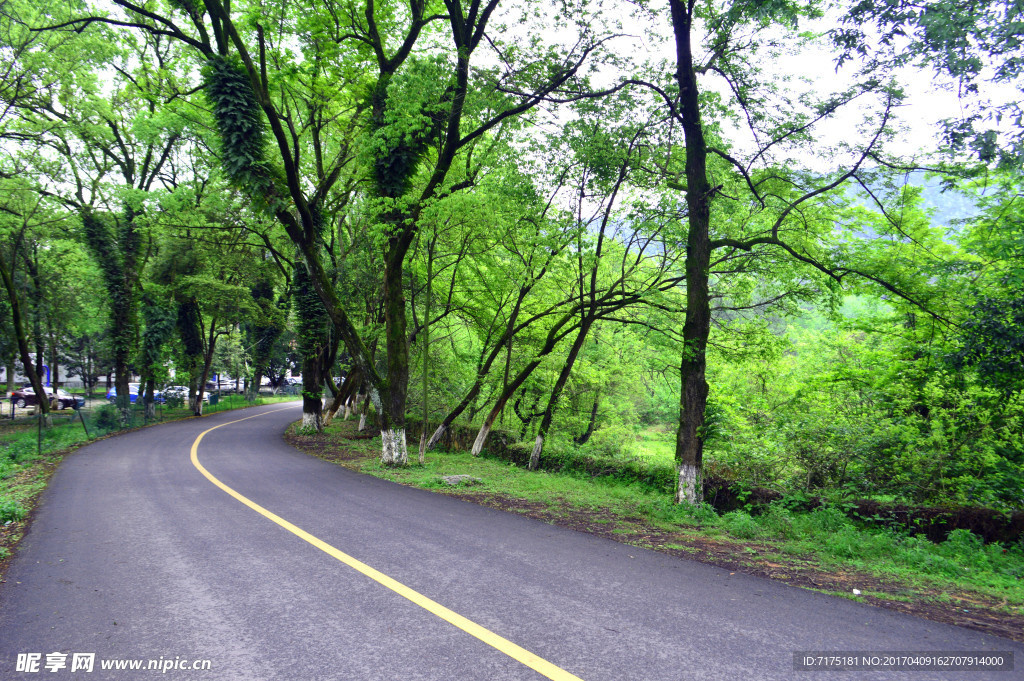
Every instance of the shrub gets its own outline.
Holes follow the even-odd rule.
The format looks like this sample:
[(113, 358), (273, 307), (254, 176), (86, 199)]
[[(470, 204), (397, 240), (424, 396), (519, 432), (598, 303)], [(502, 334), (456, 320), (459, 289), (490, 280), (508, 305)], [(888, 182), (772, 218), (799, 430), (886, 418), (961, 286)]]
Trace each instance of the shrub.
[(765, 530), (775, 537), (786, 539), (794, 538), (797, 534), (793, 521), (792, 515), (789, 509), (778, 503), (774, 503), (769, 506), (768, 512), (761, 516), (759, 520)]
[(25, 511), (18, 503), (11, 499), (0, 499), (0, 523), (21, 520), (25, 515)]
[(732, 511), (722, 516), (721, 520), (723, 528), (731, 535), (741, 539), (755, 539), (762, 535), (762, 529), (758, 522), (748, 514), (742, 511)]
[(596, 430), (589, 441), (578, 450), (585, 454), (597, 457), (632, 457), (638, 453), (637, 436), (633, 428), (627, 425), (613, 424)]
[(105, 404), (96, 409), (94, 417), (94, 423), (97, 429), (104, 431), (110, 431), (120, 428), (120, 418), (116, 406), (112, 404)]

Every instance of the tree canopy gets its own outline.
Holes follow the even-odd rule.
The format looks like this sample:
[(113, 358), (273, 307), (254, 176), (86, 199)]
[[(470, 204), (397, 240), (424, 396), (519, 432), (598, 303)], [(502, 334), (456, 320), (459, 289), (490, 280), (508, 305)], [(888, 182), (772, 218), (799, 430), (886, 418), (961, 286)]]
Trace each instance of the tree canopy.
[[(266, 377), (279, 386), (286, 364), (302, 375), (303, 428), (320, 431), (336, 410), (358, 411), (380, 432), (383, 463), (407, 465), (407, 430), (422, 430), (421, 458), (458, 423), (474, 426), (476, 454), (495, 433), (530, 450), (531, 467), (571, 449), (597, 456), (636, 457), (641, 442), (660, 441), (677, 470), (677, 500), (699, 504), (706, 471), (804, 489), (847, 485), (887, 494), (902, 480), (919, 500), (945, 495), (1019, 507), (1021, 371), (1021, 121), (1018, 101), (998, 98), (999, 88), (1020, 87), (1020, 3), (720, 1), (511, 3), (498, 0), (375, 2), (264, 0), (85, 0), (44, 7), (22, 0), (3, 0), (0, 12), (0, 137), (8, 153), (0, 162), (0, 255), (5, 366), (49, 355), (77, 371), (87, 385), (111, 370), (125, 410), (129, 380), (139, 376), (149, 398), (162, 383), (188, 382), (192, 410), (201, 414), (206, 383), (217, 373), (247, 381), (252, 396)], [(966, 113), (909, 159), (898, 154), (916, 102), (907, 78), (940, 73)], [(943, 219), (925, 182), (961, 198), (966, 214)], [(837, 74), (832, 82), (808, 81), (799, 61), (825, 56)]]

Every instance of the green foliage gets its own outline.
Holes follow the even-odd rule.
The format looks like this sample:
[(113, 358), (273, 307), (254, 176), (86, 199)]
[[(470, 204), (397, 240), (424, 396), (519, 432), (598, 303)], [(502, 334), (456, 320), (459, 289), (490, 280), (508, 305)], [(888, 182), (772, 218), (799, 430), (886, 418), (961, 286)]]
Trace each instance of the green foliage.
[(24, 509), (18, 503), (11, 499), (0, 499), (0, 524), (9, 521), (17, 521), (23, 519), (26, 514)]
[(1024, 502), (1020, 492), (1024, 474), (1020, 426), (1024, 413), (1023, 396), (992, 387), (976, 374), (944, 371), (942, 344), (922, 354), (917, 334), (932, 336), (930, 325), (908, 327), (904, 315), (888, 315), (885, 308), (850, 308), (847, 317), (803, 321), (788, 328), (789, 350), (781, 356), (715, 365), (715, 397), (723, 410), (722, 437), (709, 443), (708, 454), (712, 469), (755, 486), (777, 487), (784, 491), (893, 497), (908, 502), (1019, 508)]
[(401, 197), (410, 187), (415, 173), (428, 147), (436, 138), (444, 121), (446, 108), (444, 86), (450, 67), (443, 56), (433, 59), (411, 58), (404, 69), (396, 75), (381, 78), (371, 96), (374, 134), (372, 153), (373, 176), (382, 197)]
[(744, 511), (735, 511), (722, 515), (721, 522), (724, 529), (731, 535), (741, 539), (755, 539), (763, 535), (761, 525), (753, 518)]
[(222, 163), (226, 175), (236, 186), (244, 190), (255, 204), (273, 214), (287, 206), (278, 188), (279, 172), (266, 160), (266, 147), (265, 126), (260, 106), (244, 68), (234, 58), (212, 55), (207, 61), (203, 71), (205, 85), (204, 92), (213, 109), (221, 144)]
[(93, 420), (96, 429), (103, 432), (108, 432), (120, 429), (122, 425), (120, 415), (114, 405), (106, 404), (97, 408), (94, 413)]
[(145, 326), (141, 343), (142, 357), (142, 364), (150, 371), (160, 371), (162, 367), (162, 348), (172, 337), (176, 329), (177, 315), (176, 310), (156, 301), (150, 296), (143, 296), (142, 316)]
[(611, 423), (597, 430), (586, 444), (579, 448), (581, 452), (589, 456), (602, 457), (632, 457), (638, 453), (638, 440), (637, 435), (633, 427), (627, 423)]
[(841, 26), (832, 31), (832, 38), (841, 51), (841, 62), (854, 57), (862, 58), (870, 69), (880, 70), (910, 64), (933, 70), (940, 78), (956, 84), (963, 115), (945, 123), (946, 147), (953, 153), (971, 152), (983, 163), (1019, 168), (1024, 158), (1024, 129), (1020, 104), (1017, 98), (993, 97), (988, 84), (997, 83), (1011, 90), (1019, 90), (1024, 72), (1024, 61), (1020, 57), (1020, 37), (1024, 23), (1024, 7), (1016, 0), (996, 0), (980, 3), (969, 0), (935, 0), (922, 5), (902, 0), (860, 0), (849, 5)]
[(995, 191), (983, 184), (985, 191), (979, 198), (981, 212), (973, 219), (968, 221), (961, 238), (964, 247), (975, 258), (963, 264), (975, 273), (971, 286), (974, 299), (960, 328), (955, 349), (946, 357), (956, 370), (974, 369), (986, 383), (1008, 393), (1024, 389), (1024, 268), (1021, 264), (1024, 253), (1024, 223), (1019, 210), (1021, 179), (1017, 173), (1004, 173), (993, 176)]

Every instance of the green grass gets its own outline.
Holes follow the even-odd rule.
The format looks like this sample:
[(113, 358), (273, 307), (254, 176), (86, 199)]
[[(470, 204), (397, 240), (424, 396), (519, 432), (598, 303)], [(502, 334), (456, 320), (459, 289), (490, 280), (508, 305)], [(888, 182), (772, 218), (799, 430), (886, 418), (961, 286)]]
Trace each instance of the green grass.
[(673, 463), (675, 455), (675, 434), (668, 431), (663, 427), (649, 427), (638, 434), (637, 455), (642, 458), (667, 463)]
[(936, 544), (922, 537), (858, 527), (837, 509), (818, 509), (810, 513), (794, 514), (773, 506), (771, 513), (750, 520), (745, 528), (758, 527), (760, 537), (777, 542), (787, 554), (814, 556), (824, 568), (838, 569), (851, 568), (882, 578), (899, 580), (936, 588), (961, 590), (967, 588), (993, 598), (1006, 599), (1008, 604), (1024, 605), (1024, 544), (1018, 542), (1010, 546), (995, 544), (984, 545), (980, 538), (966, 530), (954, 530), (946, 541)]

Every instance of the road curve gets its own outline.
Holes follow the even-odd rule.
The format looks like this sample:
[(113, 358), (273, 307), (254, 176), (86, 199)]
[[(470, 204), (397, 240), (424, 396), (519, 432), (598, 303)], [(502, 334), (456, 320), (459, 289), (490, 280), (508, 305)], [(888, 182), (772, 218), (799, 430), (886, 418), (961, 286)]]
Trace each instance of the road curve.
[[(40, 501), (34, 521), (0, 589), (0, 679), (258, 679), (429, 680), (582, 679), (586, 681), (713, 679), (1018, 679), (1024, 666), (1024, 645), (643, 550), (358, 474), (300, 453), (282, 442), (281, 432), (300, 415), (296, 404), (269, 406), (161, 425), (94, 443), (65, 458)], [(1016, 671), (794, 671), (795, 651), (859, 651), (1014, 652)], [(362, 564), (415, 595), (404, 595), (346, 564), (322, 546)], [(119, 671), (100, 667), (115, 661), (154, 661), (170, 670)], [(194, 441), (206, 430), (195, 454), (209, 475), (251, 503), (247, 506), (205, 477), (189, 456)], [(469, 623), (461, 629), (422, 606), (433, 603)], [(70, 670), (76, 653), (93, 654), (94, 671)], [(508, 652), (518, 648), (541, 661), (532, 667)], [(67, 667), (50, 673), (45, 666), (51, 653)], [(304, 538), (273, 520), (273, 516), (309, 535)], [(185, 666), (207, 660), (209, 669), (190, 671)], [(40, 671), (18, 671), (35, 660)]]

